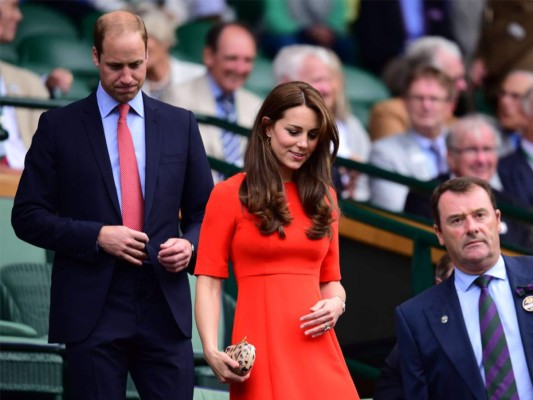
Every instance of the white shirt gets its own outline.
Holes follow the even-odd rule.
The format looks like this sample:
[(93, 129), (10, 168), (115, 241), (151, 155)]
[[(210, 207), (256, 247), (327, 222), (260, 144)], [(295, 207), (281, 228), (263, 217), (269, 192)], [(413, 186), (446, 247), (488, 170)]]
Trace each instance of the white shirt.
[[(9, 134), (8, 139), (4, 141), (0, 142), (0, 147), (3, 147), (2, 152), (6, 157), (10, 168), (19, 169), (24, 169), (24, 162), (27, 149), (21, 137), (16, 116), (15, 108), (11, 106), (3, 106), (1, 109), (1, 123), (4, 128)], [(0, 95), (4, 97), (7, 93), (7, 89), (1, 75), (0, 77)]]

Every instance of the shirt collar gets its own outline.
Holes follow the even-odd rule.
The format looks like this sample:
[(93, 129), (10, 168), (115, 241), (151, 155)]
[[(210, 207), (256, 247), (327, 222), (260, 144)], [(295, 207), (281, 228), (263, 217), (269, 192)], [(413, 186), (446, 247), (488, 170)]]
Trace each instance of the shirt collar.
[[(468, 274), (464, 272), (457, 268), (454, 268), (454, 274), (456, 287), (463, 292), (465, 292), (469, 290), (473, 283), (480, 275), (474, 275)], [(500, 255), (496, 264), (482, 275), (490, 275), (497, 279), (503, 280), (507, 280), (507, 275), (504, 261), (502, 256)]]
[[(100, 81), (98, 86), (97, 93), (97, 100), (100, 113), (103, 118), (107, 117), (111, 113), (112, 113), (119, 104), (117, 100), (111, 97), (103, 88)], [(142, 91), (139, 91), (135, 97), (131, 100), (128, 103), (133, 110), (141, 117), (144, 118), (144, 105), (143, 100)]]
[[(226, 95), (221, 88), (216, 82), (210, 73), (208, 73), (207, 76), (210, 89), (213, 94), (215, 99), (217, 100)], [(230, 98), (233, 103), (234, 100), (234, 93), (230, 94)]]
[(417, 143), (424, 149), (429, 149), (432, 144), (436, 144), (442, 154), (445, 154), (446, 145), (445, 144), (445, 139), (447, 131), (443, 129), (440, 134), (437, 138), (431, 139), (421, 135), (413, 130), (409, 131), (414, 138)]

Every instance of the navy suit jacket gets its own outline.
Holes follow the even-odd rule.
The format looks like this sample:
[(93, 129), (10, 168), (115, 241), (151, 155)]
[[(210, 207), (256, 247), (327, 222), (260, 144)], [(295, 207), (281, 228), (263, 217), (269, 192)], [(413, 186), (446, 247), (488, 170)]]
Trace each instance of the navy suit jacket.
[[(482, 378), (478, 368), (462, 314), (452, 275), (448, 280), (430, 288), (399, 306), (396, 311), (396, 325), (403, 386), (405, 398), (421, 400), (427, 399), (438, 400), (460, 399), (465, 400), (473, 399), (486, 400), (486, 394)], [(526, 285), (533, 282), (533, 257), (528, 256), (514, 257), (503, 256), (510, 285), (513, 292), (518, 321), (529, 371), (530, 378), (533, 379), (533, 314), (522, 309), (522, 298), (513, 290), (519, 285)], [(446, 323), (442, 321), (443, 316), (447, 316)]]
[(529, 164), (524, 153), (520, 148), (517, 151), (501, 159), (498, 165), (498, 170), (505, 192), (514, 198), (525, 206), (533, 207), (533, 170)]
[[(55, 251), (52, 279), (49, 338), (51, 342), (77, 342), (87, 337), (94, 328), (101, 311), (117, 260), (96, 246), (97, 237), (102, 225), (122, 225), (122, 218), (95, 92), (88, 97), (60, 109), (51, 110), (43, 114), (28, 154), (12, 211), (12, 224), (19, 238), (38, 246)], [(190, 294), (186, 272), (169, 273), (156, 261), (160, 244), (172, 237), (184, 237), (196, 246), (206, 203), (213, 185), (212, 177), (195, 118), (191, 112), (155, 100), (143, 95), (145, 112), (146, 152), (144, 229), (149, 238), (147, 251), (163, 292), (178, 326), (186, 337), (191, 337), (192, 319)], [(189, 268), (194, 269), (194, 259)]]

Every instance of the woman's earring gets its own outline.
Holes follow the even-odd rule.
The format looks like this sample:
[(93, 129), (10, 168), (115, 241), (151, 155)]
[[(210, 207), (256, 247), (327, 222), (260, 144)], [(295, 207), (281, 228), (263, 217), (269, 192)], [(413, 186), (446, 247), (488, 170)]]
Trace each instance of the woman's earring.
[(272, 149), (271, 141), (271, 137), (267, 136), (267, 142), (270, 149)]

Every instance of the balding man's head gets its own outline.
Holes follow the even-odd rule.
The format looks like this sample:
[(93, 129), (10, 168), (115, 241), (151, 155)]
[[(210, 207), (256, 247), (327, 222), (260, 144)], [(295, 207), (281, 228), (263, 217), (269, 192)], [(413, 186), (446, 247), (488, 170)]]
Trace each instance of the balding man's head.
[(140, 34), (145, 45), (145, 50), (147, 47), (147, 32), (143, 20), (137, 15), (128, 11), (115, 11), (102, 15), (96, 22), (93, 35), (94, 39), (94, 48), (95, 48), (99, 58), (104, 50), (103, 47), (104, 40), (106, 36), (114, 37), (122, 35), (125, 33), (137, 32)]

